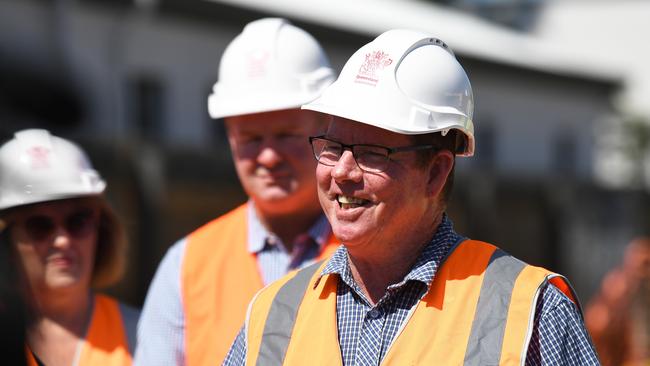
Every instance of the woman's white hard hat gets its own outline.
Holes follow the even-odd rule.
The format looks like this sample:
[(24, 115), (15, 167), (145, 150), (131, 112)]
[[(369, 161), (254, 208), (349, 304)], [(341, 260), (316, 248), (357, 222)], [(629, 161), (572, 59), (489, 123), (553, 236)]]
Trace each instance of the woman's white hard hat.
[(99, 174), (92, 166), (86, 154), (75, 144), (62, 138), (51, 135), (46, 129), (29, 129), (16, 132), (13, 138), (0, 147), (0, 210), (36, 203), (69, 198), (101, 195), (105, 189), (106, 183)]

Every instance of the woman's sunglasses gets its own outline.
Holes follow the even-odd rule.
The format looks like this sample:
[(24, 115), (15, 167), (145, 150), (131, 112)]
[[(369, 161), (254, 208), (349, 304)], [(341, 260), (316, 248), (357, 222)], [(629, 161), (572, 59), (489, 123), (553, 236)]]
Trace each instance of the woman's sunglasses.
[(29, 216), (19, 222), (23, 227), (28, 236), (35, 241), (44, 241), (52, 238), (58, 226), (62, 226), (71, 237), (77, 239), (84, 238), (97, 229), (98, 221), (98, 217), (97, 210), (89, 208), (84, 208), (75, 211), (67, 215), (61, 222), (59, 217), (54, 217), (47, 215), (40, 214)]

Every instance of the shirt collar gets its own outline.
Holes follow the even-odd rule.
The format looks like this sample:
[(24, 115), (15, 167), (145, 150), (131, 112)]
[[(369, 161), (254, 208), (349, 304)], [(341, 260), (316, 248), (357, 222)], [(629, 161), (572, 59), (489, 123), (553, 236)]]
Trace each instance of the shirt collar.
[[(389, 288), (398, 287), (411, 280), (420, 281), (429, 286), (432, 282), (436, 272), (453, 247), (464, 238), (456, 233), (453, 229), (453, 224), (446, 214), (444, 214), (441, 222), (434, 236), (421, 252), (412, 268), (402, 281), (396, 284), (389, 286)], [(331, 274), (338, 274), (347, 285), (353, 288), (357, 287), (352, 275), (348, 262), (348, 255), (347, 250), (343, 244), (337, 249), (321, 272), (320, 276)]]
[[(248, 251), (253, 254), (258, 253), (264, 250), (267, 243), (267, 239), (272, 238), (283, 248), (285, 247), (279, 238), (265, 228), (258, 216), (256, 212), (254, 202), (249, 199), (247, 207), (247, 218), (248, 222), (247, 226), (248, 234)], [(321, 249), (326, 244), (331, 233), (331, 228), (325, 216), (326, 215), (321, 215), (311, 227), (308, 231), (308, 233), (316, 242)]]

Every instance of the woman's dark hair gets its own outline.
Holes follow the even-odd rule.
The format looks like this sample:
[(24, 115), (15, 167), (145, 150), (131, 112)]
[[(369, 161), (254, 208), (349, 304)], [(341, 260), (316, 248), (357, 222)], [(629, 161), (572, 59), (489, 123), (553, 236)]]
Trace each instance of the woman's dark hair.
[(12, 365), (26, 365), (25, 353), (26, 335), (27, 326), (30, 320), (29, 309), (24, 293), (21, 287), (22, 281), (22, 275), (18, 267), (18, 263), (14, 249), (9, 240), (9, 229), (0, 230), (0, 352), (4, 363)]

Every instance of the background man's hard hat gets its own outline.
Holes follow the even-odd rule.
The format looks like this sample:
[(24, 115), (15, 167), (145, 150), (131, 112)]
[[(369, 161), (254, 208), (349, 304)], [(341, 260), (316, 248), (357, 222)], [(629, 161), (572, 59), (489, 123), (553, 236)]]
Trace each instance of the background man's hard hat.
[(267, 18), (254, 21), (246, 25), (243, 31), (228, 45), (222, 57), (219, 70), (219, 79), (213, 88), (213, 92), (208, 99), (208, 107), (211, 118), (218, 118), (296, 108), (317, 98), (325, 88), (334, 81), (335, 75), (323, 50), (319, 44), (311, 35), (283, 19), (275, 18)]

